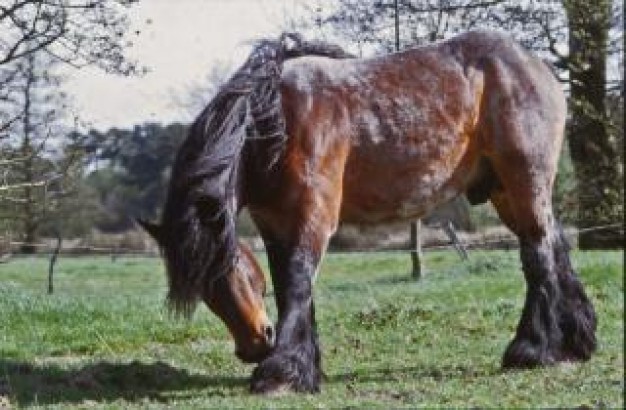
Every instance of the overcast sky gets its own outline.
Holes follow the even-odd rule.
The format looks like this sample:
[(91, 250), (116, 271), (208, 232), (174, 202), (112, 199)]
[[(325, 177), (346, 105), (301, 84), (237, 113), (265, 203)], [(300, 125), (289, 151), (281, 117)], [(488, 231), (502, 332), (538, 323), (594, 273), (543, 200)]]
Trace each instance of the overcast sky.
[[(133, 36), (134, 46), (128, 51), (128, 56), (149, 70), (145, 76), (129, 78), (105, 74), (93, 68), (68, 71), (65, 88), (72, 97), (78, 115), (86, 124), (86, 128), (95, 127), (103, 130), (112, 127), (127, 127), (146, 122), (169, 123), (173, 121), (190, 121), (196, 113), (189, 111), (189, 106), (181, 103), (187, 99), (193, 88), (206, 83), (207, 76), (216, 64), (229, 64), (234, 70), (249, 54), (251, 41), (256, 39), (276, 36), (284, 30), (287, 17), (301, 13), (302, 4), (316, 4), (311, 0), (141, 0), (131, 9), (130, 16), (132, 22), (131, 33), (139, 29), (140, 35)], [(613, 67), (609, 74), (617, 72)]]
[(128, 55), (149, 70), (148, 74), (138, 78), (127, 78), (105, 74), (94, 69), (71, 71), (67, 76), (66, 89), (73, 98), (77, 113), (89, 126), (104, 129), (111, 127), (125, 127), (149, 121), (165, 123), (178, 120), (189, 120), (191, 112), (175, 102), (184, 99), (190, 88), (204, 80), (214, 64), (220, 61), (236, 64), (244, 59), (250, 50), (249, 41), (259, 38), (276, 35), (282, 31), (285, 14), (293, 13), (299, 2), (292, 0), (142, 0), (131, 10), (132, 31), (140, 30)]

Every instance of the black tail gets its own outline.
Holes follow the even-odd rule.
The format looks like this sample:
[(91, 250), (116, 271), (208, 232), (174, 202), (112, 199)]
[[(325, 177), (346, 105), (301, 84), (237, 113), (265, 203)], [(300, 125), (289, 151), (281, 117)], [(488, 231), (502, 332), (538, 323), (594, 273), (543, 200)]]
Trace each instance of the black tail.
[(189, 136), (180, 149), (173, 167), (169, 189), (163, 215), (161, 242), (169, 279), (168, 299), (173, 310), (188, 316), (192, 313), (198, 299), (208, 283), (233, 269), (237, 246), (235, 223), (238, 207), (237, 180), (242, 150), (248, 137), (271, 139), (270, 149), (273, 155), (269, 165), (279, 159), (286, 140), (285, 123), (282, 109), (279, 85), (283, 62), (287, 59), (303, 55), (323, 55), (336, 58), (351, 57), (338, 47), (321, 43), (304, 42), (298, 35), (285, 34), (277, 41), (262, 41), (255, 48), (245, 63), (222, 88), (192, 125)]

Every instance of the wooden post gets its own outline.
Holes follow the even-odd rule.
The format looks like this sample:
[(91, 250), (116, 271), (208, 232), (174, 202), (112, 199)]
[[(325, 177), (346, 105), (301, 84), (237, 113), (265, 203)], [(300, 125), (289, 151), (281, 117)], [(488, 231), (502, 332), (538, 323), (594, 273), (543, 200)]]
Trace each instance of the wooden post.
[(412, 263), (412, 277), (419, 280), (422, 276), (422, 257), (421, 234), (421, 220), (418, 219), (410, 224), (411, 255)]
[(118, 244), (115, 244), (112, 249), (111, 252), (111, 262), (114, 263), (116, 262), (118, 253)]
[[(420, 230), (421, 232), (421, 221), (419, 219), (411, 223), (410, 228), (411, 248), (412, 270), (412, 277), (416, 279), (420, 279), (422, 275), (422, 266), (421, 262), (422, 258), (421, 239)], [(394, 0), (394, 18), (395, 50), (400, 52), (400, 28), (399, 5), (398, 0)]]
[(57, 242), (56, 246), (50, 258), (48, 277), (48, 294), (53, 294), (54, 289), (53, 282), (54, 267), (59, 253), (61, 248), (62, 240), (60, 233), (56, 232)]

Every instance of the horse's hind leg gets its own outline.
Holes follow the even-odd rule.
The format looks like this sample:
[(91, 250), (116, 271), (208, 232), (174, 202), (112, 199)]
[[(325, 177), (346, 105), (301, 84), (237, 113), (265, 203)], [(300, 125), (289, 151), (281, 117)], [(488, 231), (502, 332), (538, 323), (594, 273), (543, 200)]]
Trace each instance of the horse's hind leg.
[(498, 176), (502, 183), (502, 188), (492, 193), (491, 199), (501, 218), (519, 237), (522, 264), (527, 286), (527, 292), (521, 318), (514, 338), (506, 350), (503, 359), (503, 367), (531, 367), (550, 364), (561, 361), (588, 360), (596, 347), (595, 331), (596, 327), (595, 312), (570, 264), (568, 245), (552, 213), (550, 172), (542, 173), (532, 172), (532, 166), (515, 167), (513, 161), (507, 163), (507, 172), (500, 172)]
[(594, 310), (570, 264), (568, 245), (553, 215), (551, 197), (563, 136), (566, 113), (566, 103), (560, 85), (542, 62), (529, 56), (523, 57), (522, 50), (501, 51), (502, 56), (484, 60), (485, 75), (490, 83), (484, 97), (482, 131), (485, 153), (498, 184), (492, 184), (491, 200), (502, 219), (519, 238), (521, 259), (527, 286), (526, 297), (520, 321), (514, 338), (507, 348), (503, 358), (503, 367), (530, 367), (571, 360), (588, 360), (596, 347), (596, 319)]

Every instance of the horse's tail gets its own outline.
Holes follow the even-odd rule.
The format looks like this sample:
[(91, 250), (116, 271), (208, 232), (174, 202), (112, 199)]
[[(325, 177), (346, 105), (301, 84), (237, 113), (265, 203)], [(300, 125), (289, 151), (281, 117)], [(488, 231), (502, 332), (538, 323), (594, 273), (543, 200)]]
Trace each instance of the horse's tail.
[(271, 153), (268, 168), (279, 158), (286, 139), (285, 125), (279, 88), (281, 71), (285, 60), (302, 55), (324, 55), (337, 58), (350, 57), (336, 46), (305, 42), (298, 35), (286, 34), (277, 41), (262, 41), (254, 49), (245, 63), (221, 89), (192, 125), (188, 138), (183, 144), (173, 166), (169, 191), (163, 214), (163, 223), (167, 237), (161, 240), (169, 279), (168, 302), (175, 312), (190, 315), (208, 283), (230, 271), (235, 264), (237, 245), (235, 224), (238, 207), (238, 177), (244, 144), (247, 138), (253, 137), (265, 139), (264, 146)]

